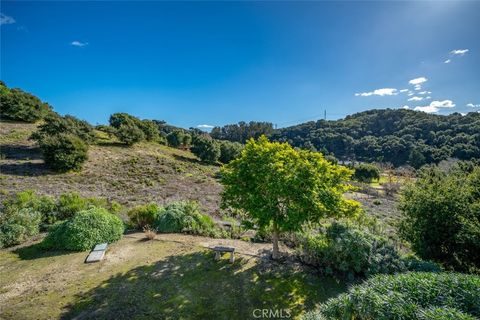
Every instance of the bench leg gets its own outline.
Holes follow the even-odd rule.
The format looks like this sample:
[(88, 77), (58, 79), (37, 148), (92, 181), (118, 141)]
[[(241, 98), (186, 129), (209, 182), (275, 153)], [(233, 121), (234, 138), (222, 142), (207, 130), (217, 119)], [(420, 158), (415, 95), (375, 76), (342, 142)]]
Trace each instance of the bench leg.
[(220, 260), (221, 255), (219, 251), (216, 251), (215, 254), (215, 260)]
[(234, 252), (231, 252), (230, 257), (230, 262), (233, 263), (234, 263), (235, 257), (234, 256)]

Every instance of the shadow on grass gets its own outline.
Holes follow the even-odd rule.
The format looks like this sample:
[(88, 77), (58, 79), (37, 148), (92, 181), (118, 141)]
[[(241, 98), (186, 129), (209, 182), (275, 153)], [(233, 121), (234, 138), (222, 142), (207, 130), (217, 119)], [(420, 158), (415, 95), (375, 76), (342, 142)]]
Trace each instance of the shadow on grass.
[(320, 277), (305, 270), (269, 262), (250, 262), (240, 258), (231, 264), (225, 259), (216, 262), (211, 251), (172, 256), (151, 265), (141, 266), (111, 277), (92, 290), (75, 296), (73, 303), (65, 307), (62, 319), (248, 319), (253, 318), (253, 310), (261, 309), (284, 310), (284, 315), (288, 311), (294, 318), (303, 311), (313, 309), (316, 305), (344, 291), (345, 284), (336, 282), (333, 278)]
[(3, 156), (4, 154), (5, 159), (24, 160), (35, 160), (42, 159), (41, 150), (37, 147), (27, 146), (21, 145), (17, 145), (11, 144), (13, 145), (2, 145), (0, 149)]
[(200, 160), (193, 158), (186, 157), (181, 155), (173, 154), (173, 156), (176, 160), (190, 163), (199, 164), (203, 164)]
[(53, 175), (57, 174), (49, 169), (43, 162), (22, 162), (24, 163), (4, 164), (0, 165), (0, 172), (5, 175), (28, 176), (34, 176)]
[(118, 147), (127, 148), (130, 147), (125, 144), (125, 143), (110, 141), (101, 141), (101, 140), (96, 142), (96, 145), (100, 146), (109, 147)]
[(36, 259), (50, 257), (64, 255), (76, 253), (71, 251), (61, 250), (48, 250), (43, 248), (41, 243), (37, 243), (32, 245), (19, 248), (12, 251), (14, 253), (18, 255), (21, 260), (34, 260)]

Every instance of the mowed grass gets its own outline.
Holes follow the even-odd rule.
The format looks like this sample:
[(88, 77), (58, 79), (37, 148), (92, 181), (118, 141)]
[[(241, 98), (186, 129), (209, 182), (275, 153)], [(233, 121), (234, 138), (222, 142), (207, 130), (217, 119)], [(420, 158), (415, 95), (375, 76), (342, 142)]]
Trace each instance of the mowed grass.
[(295, 317), (345, 290), (347, 285), (332, 278), (322, 277), (305, 267), (290, 263), (277, 264), (265, 259), (239, 255), (234, 264), (230, 264), (226, 255), (221, 261), (215, 261), (212, 252), (206, 248), (169, 241), (146, 241), (136, 238), (124, 237), (121, 241), (110, 246), (104, 261), (93, 264), (85, 264), (84, 260), (88, 252), (75, 253), (59, 252), (44, 252), (34, 245), (13, 251), (0, 250), (0, 319), (7, 319), (176, 319), (252, 319), (254, 309), (278, 309), (287, 310)]

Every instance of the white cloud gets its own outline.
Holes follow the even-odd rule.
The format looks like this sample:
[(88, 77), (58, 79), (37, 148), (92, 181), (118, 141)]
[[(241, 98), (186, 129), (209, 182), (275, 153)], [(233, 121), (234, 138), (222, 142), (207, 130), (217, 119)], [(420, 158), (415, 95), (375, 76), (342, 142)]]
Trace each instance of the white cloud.
[(428, 79), (424, 77), (418, 77), (420, 78), (416, 78), (409, 81), (409, 84), (414, 85), (419, 85), (427, 81)]
[(429, 91), (422, 91), (417, 93), (420, 95), (432, 94), (431, 93), (430, 91)]
[(451, 100), (447, 100), (439, 101), (435, 100), (430, 103), (430, 106), (432, 106), (440, 108), (451, 108), (455, 107), (455, 105)]
[(416, 111), (420, 111), (428, 113), (435, 113), (439, 111), (440, 110), (436, 107), (430, 106), (418, 106), (413, 109)]
[(407, 110), (411, 108), (407, 105), (405, 105), (401, 108), (404, 109), (406, 109)]
[(431, 99), (431, 96), (427, 96), (426, 98), (425, 96), (425, 100), (427, 100)]
[(477, 104), (469, 103), (465, 106), (473, 108), (479, 108), (480, 106), (480, 104)]
[(410, 91), (407, 89), (400, 89), (402, 90), (398, 90), (403, 93), (404, 92)]
[(79, 47), (83, 47), (88, 45), (88, 42), (72, 41), (74, 42), (69, 43), (73, 46)]
[(410, 98), (409, 97), (408, 101), (422, 101), (423, 99), (423, 97), (420, 97), (414, 96)]
[(417, 90), (417, 91), (422, 89), (421, 85), (419, 84), (418, 84), (414, 86), (414, 89)]
[(469, 49), (455, 49), (457, 50), (452, 50), (449, 54), (462, 56), (469, 52)]
[(447, 64), (451, 62), (451, 59), (448, 59), (443, 62), (446, 64)]
[(197, 128), (206, 129), (210, 129), (215, 127), (212, 125), (204, 124), (200, 124), (202, 125), (197, 125)]
[(412, 96), (416, 93), (410, 91), (408, 94), (408, 96)]
[(422, 111), (428, 113), (434, 113), (438, 112), (441, 108), (451, 108), (455, 107), (455, 105), (451, 100), (447, 100), (439, 101), (431, 101), (430, 105), (426, 106), (418, 106), (413, 109), (416, 111)]
[(355, 96), (373, 96), (371, 95), (386, 96), (397, 95), (398, 93), (397, 89), (393, 88), (384, 88), (380, 89), (377, 89), (373, 91), (369, 92), (357, 93), (355, 93)]
[(15, 21), (13, 17), (5, 15), (6, 14), (0, 13), (0, 25), (12, 24), (16, 22)]

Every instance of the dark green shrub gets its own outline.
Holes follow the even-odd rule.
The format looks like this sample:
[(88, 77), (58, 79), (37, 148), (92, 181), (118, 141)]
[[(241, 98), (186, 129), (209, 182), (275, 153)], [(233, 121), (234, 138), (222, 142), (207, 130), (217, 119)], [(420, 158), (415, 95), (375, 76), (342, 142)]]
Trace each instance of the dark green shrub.
[(403, 212), (404, 217), (400, 228), (401, 236), (412, 244), (412, 248), (421, 258), (433, 260), (442, 263), (447, 267), (462, 271), (480, 271), (480, 167), (477, 166), (470, 171), (466, 171), (456, 167), (448, 171), (442, 171), (435, 167), (426, 168), (420, 172), (420, 176), (415, 182), (407, 186), (402, 193), (400, 208)]
[(145, 226), (152, 226), (155, 224), (161, 209), (158, 205), (154, 203), (150, 203), (145, 205), (137, 206), (128, 211), (127, 215), (128, 215), (131, 224), (134, 228), (142, 230)]
[(167, 134), (166, 137), (167, 142), (169, 147), (177, 148), (181, 146), (183, 142), (185, 135), (183, 132), (178, 130), (179, 131), (174, 131)]
[(39, 142), (40, 148), (43, 154), (45, 162), (52, 169), (63, 172), (71, 170), (79, 170), (87, 159), (88, 145), (83, 142), (79, 137), (71, 134), (59, 134), (55, 135), (48, 135), (43, 137)]
[(380, 172), (377, 166), (370, 164), (365, 164), (360, 164), (354, 167), (355, 173), (354, 171), (353, 179), (354, 179), (361, 182), (369, 183), (380, 178)]
[(181, 233), (181, 232), (215, 237), (219, 236), (219, 232), (213, 220), (210, 216), (201, 213), (198, 204), (192, 201), (180, 201), (168, 204), (163, 210), (161, 210), (156, 223), (155, 226), (158, 232), (167, 233)]
[(319, 319), (386, 319), (475, 319), (480, 317), (480, 276), (452, 273), (434, 273), (412, 272), (395, 275), (379, 275), (367, 280), (362, 284), (351, 287), (347, 293), (338, 296), (321, 305), (318, 312), (311, 313), (303, 318), (308, 320)]
[(193, 137), (193, 145), (190, 150), (194, 154), (202, 161), (208, 163), (216, 163), (220, 156), (220, 147), (218, 142), (207, 136), (198, 135)]
[(143, 131), (136, 125), (132, 123), (128, 123), (121, 124), (119, 128), (117, 129), (116, 133), (117, 137), (121, 142), (126, 144), (126, 145), (130, 146), (145, 139), (145, 135)]
[(42, 217), (40, 212), (35, 211), (31, 208), (15, 208), (11, 207), (9, 211), (4, 211), (0, 213), (0, 248), (7, 247), (20, 244), (29, 238), (39, 233), (39, 228)]
[(50, 230), (48, 236), (44, 239), (43, 244), (45, 248), (73, 250), (74, 251), (84, 251), (90, 249), (95, 245), (101, 243), (112, 243), (119, 240), (123, 236), (124, 227), (121, 219), (102, 208), (92, 208), (79, 212), (71, 219), (54, 225)]
[(35, 96), (19, 89), (10, 89), (2, 82), (0, 82), (0, 118), (6, 120), (10, 120), (30, 122), (35, 122), (42, 119), (47, 115), (52, 112), (51, 108), (48, 104), (43, 102)]
[(226, 164), (227, 163), (238, 157), (243, 149), (243, 145), (241, 143), (228, 141), (224, 140), (226, 141), (220, 141), (220, 154), (219, 161)]
[(159, 131), (158, 127), (155, 122), (154, 122), (150, 120), (142, 120), (140, 123), (140, 128), (143, 132), (147, 141), (157, 141), (159, 138)]
[(305, 236), (298, 249), (301, 260), (308, 264), (319, 267), (327, 274), (336, 273), (347, 276), (351, 278), (357, 276), (367, 276), (380, 273), (394, 273), (408, 270), (405, 262), (395, 248), (389, 243), (385, 237), (373, 233), (364, 227), (356, 227), (344, 223), (334, 222), (326, 228), (326, 232), (314, 235), (310, 234)]
[(89, 144), (95, 142), (95, 135), (92, 127), (89, 123), (85, 121), (69, 115), (63, 116), (53, 113), (45, 118), (45, 122), (39, 127), (38, 131), (31, 136), (39, 143), (46, 137), (51, 136), (55, 136), (59, 134), (68, 134), (76, 136), (80, 138), (84, 143)]

